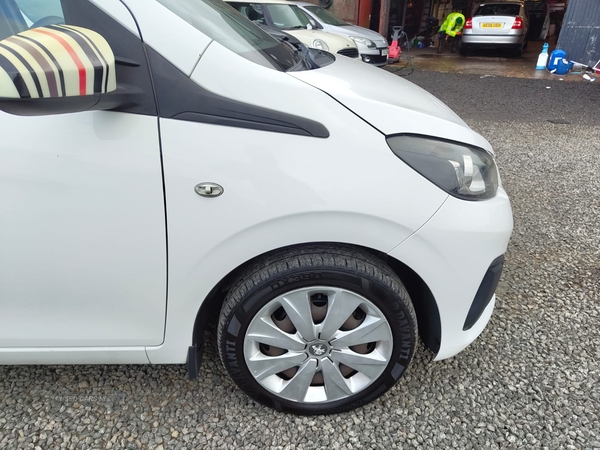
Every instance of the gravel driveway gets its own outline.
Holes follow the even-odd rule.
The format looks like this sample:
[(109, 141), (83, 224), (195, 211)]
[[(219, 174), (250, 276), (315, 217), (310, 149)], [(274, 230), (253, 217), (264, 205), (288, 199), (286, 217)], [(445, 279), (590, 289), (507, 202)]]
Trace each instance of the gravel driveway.
[[(334, 449), (453, 448), (466, 449), (497, 448), (600, 449), (600, 118), (600, 86), (593, 83), (567, 83), (417, 72), (408, 77), (450, 104), (473, 128), (488, 138), (496, 150), (504, 184), (514, 207), (515, 224), (495, 313), (485, 332), (471, 347), (453, 359), (430, 363), (431, 356), (422, 349), (402, 381), (382, 398), (354, 412), (326, 417), (298, 417), (276, 413), (249, 400), (230, 382), (218, 360), (214, 339), (209, 337), (200, 381), (187, 381), (184, 366), (155, 366), (0, 367), (0, 449), (42, 448), (159, 448)], [(546, 119), (563, 119), (571, 124), (551, 124)]]

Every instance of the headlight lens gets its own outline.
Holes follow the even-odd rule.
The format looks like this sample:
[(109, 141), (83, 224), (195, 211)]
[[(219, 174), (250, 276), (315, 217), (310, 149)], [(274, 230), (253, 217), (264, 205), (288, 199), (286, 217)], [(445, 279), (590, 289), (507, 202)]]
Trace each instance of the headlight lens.
[(376, 44), (372, 41), (368, 39), (360, 37), (349, 36), (356, 44), (361, 44), (366, 46), (369, 48), (374, 49), (376, 48)]
[(314, 39), (312, 43), (311, 47), (321, 50), (327, 51), (330, 49), (329, 48), (325, 42), (323, 40), (319, 39)]
[(474, 200), (487, 199), (495, 196), (498, 188), (498, 172), (493, 156), (482, 149), (465, 144), (421, 136), (409, 135), (400, 135), (387, 138), (388, 145), (397, 156), (419, 173), (453, 196), (467, 200)]

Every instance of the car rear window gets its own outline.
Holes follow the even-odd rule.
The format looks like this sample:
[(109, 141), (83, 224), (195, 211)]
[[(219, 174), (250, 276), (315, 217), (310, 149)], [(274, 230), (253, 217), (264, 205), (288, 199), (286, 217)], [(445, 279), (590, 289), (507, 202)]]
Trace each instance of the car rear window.
[(520, 9), (520, 5), (516, 4), (487, 4), (479, 7), (476, 12), (474, 16), (490, 16), (494, 15), (509, 16), (518, 16)]

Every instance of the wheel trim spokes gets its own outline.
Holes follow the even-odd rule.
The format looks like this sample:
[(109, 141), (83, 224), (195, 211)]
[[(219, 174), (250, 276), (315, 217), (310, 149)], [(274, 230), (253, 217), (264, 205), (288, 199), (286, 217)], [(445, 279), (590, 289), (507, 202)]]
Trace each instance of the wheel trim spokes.
[(330, 298), (326, 315), (320, 327), (321, 328), (320, 335), (322, 340), (330, 340), (333, 336), (356, 309), (360, 304), (364, 302), (363, 298), (347, 291), (339, 290)]
[(336, 350), (331, 353), (330, 358), (334, 361), (348, 366), (372, 379), (375, 377), (380, 375), (382, 371), (381, 366), (386, 366), (389, 361), (376, 350), (368, 354), (360, 354), (353, 352), (350, 350)]
[(309, 341), (316, 339), (316, 332), (312, 317), (310, 301), (307, 291), (302, 290), (288, 293), (281, 297), (280, 302), (285, 311), (298, 332), (304, 340)]
[(331, 360), (327, 359), (322, 361), (322, 370), (324, 377), (325, 390), (328, 400), (340, 399), (353, 394), (352, 390), (347, 384), (346, 380), (340, 372), (336, 364), (334, 364)]
[(262, 380), (269, 376), (276, 374), (297, 366), (307, 359), (305, 352), (290, 352), (277, 356), (267, 356), (257, 351), (257, 354), (247, 360), (249, 369), (254, 377), (258, 380)]
[(373, 342), (386, 341), (390, 339), (391, 337), (388, 330), (387, 323), (384, 319), (371, 316), (367, 316), (363, 322), (356, 328), (352, 330), (339, 332), (331, 342), (332, 349), (342, 349), (361, 344), (365, 344)]
[[(330, 287), (313, 286), (288, 292), (266, 303), (252, 320), (245, 334), (244, 355), (248, 369), (255, 380), (265, 388), (281, 397), (295, 402), (320, 403), (341, 400), (360, 392), (377, 380), (385, 370), (391, 357), (393, 344), (391, 328), (382, 312), (368, 299), (345, 289)], [(313, 299), (326, 302), (325, 306), (319, 306), (319, 317), (313, 318), (316, 310)], [(288, 327), (280, 327), (283, 320), (287, 321)]]
[(260, 317), (251, 324), (247, 333), (247, 338), (257, 342), (289, 350), (293, 350), (300, 351), (305, 349), (305, 343), (296, 335), (287, 333), (278, 328), (269, 317)]
[(309, 360), (300, 366), (297, 372), (291, 380), (290, 379), (280, 393), (284, 397), (292, 399), (296, 401), (303, 401), (307, 394), (309, 388), (317, 369), (317, 360)]

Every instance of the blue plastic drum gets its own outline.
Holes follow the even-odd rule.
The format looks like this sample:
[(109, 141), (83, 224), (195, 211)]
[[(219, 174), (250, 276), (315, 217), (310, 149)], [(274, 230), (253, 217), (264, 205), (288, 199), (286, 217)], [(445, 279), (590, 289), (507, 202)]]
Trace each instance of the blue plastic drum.
[(558, 49), (552, 52), (549, 59), (547, 69), (552, 73), (559, 75), (564, 75), (568, 73), (574, 64), (566, 59), (566, 51)]

